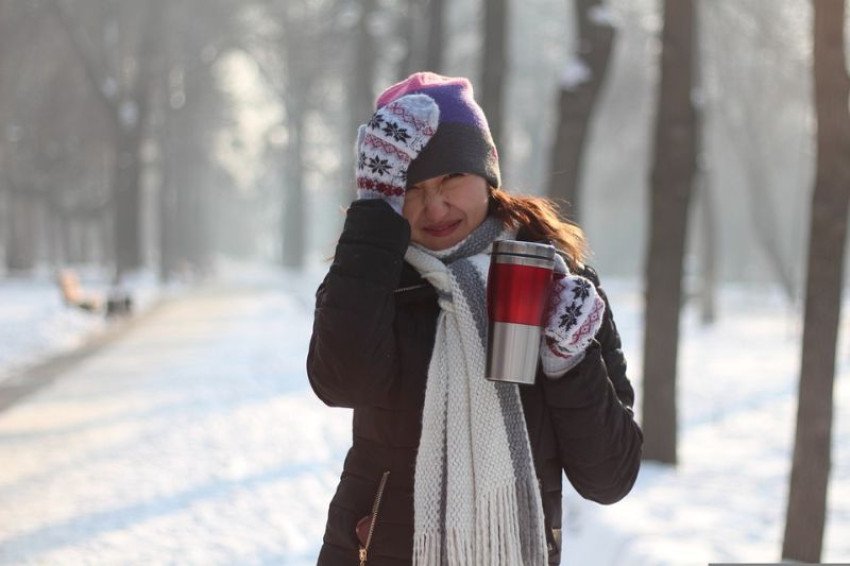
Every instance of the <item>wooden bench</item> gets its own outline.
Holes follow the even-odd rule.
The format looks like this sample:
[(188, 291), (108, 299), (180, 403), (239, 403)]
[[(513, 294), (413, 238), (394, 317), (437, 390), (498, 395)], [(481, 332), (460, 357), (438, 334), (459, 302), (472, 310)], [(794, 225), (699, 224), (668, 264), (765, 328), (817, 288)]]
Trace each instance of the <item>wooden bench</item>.
[(133, 307), (133, 303), (131, 295), (119, 285), (115, 285), (110, 291), (107, 297), (106, 304), (106, 317), (121, 316), (127, 316), (131, 314)]
[(65, 305), (79, 308), (88, 312), (100, 312), (103, 308), (103, 300), (100, 296), (90, 293), (85, 292), (82, 288), (76, 272), (70, 269), (60, 269), (57, 274), (57, 283), (60, 289), (63, 301)]
[(57, 276), (57, 283), (61, 291), (63, 302), (68, 306), (79, 308), (88, 312), (102, 312), (108, 317), (129, 315), (132, 311), (133, 305), (132, 296), (119, 284), (114, 284), (104, 298), (102, 294), (97, 294), (84, 291), (80, 284), (79, 278), (74, 270), (65, 268), (58, 271)]

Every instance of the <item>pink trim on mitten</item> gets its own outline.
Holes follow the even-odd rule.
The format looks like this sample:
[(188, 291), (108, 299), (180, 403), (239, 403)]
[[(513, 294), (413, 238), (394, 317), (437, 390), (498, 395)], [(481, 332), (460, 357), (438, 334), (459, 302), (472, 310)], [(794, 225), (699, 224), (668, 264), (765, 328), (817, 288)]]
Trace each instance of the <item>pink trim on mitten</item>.
[(592, 282), (581, 276), (569, 275), (555, 281), (547, 310), (541, 350), (541, 360), (544, 372), (548, 377), (558, 377), (579, 363), (584, 357), (584, 353), (601, 326), (604, 316), (605, 304)]

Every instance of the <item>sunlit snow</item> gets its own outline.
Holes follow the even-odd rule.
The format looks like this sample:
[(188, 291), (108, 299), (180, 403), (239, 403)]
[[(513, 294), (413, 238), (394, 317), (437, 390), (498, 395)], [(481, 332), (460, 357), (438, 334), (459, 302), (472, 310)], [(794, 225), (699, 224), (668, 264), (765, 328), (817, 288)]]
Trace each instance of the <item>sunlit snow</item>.
[[(324, 530), (325, 516), (351, 436), (351, 411), (324, 407), (310, 391), (303, 368), (312, 320), (312, 295), (323, 273), (316, 271), (303, 275), (256, 272), (182, 293), (139, 318), (128, 334), (0, 414), (0, 564), (314, 564)], [(710, 562), (775, 562), (779, 560), (794, 424), (800, 334), (799, 315), (765, 290), (728, 286), (722, 290), (718, 325), (703, 328), (690, 305), (683, 314), (683, 342), (680, 352), (680, 464), (677, 469), (645, 463), (634, 491), (623, 501), (607, 508), (583, 500), (570, 490), (565, 496), (563, 564), (706, 564)], [(0, 318), (4, 334), (1, 369), (8, 381), (42, 357), (71, 348), (99, 330), (104, 323), (52, 301), (50, 284), (4, 284), (0, 285)], [(838, 366), (832, 474), (824, 562), (850, 560), (850, 513), (850, 385), (846, 336), (842, 334)], [(636, 281), (606, 282), (640, 399), (641, 300)]]

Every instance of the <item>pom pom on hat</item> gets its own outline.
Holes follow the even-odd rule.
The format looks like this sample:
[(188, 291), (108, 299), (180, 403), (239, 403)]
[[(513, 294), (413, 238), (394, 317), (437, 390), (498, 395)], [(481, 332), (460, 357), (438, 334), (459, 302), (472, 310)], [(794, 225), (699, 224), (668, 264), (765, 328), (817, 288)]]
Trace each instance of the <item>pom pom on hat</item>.
[(430, 72), (418, 72), (384, 90), (376, 101), (376, 109), (408, 94), (425, 94), (434, 99), (440, 110), (437, 132), (410, 166), (407, 177), (408, 188), (423, 180), (445, 174), (463, 172), (477, 174), (485, 178), (491, 186), (498, 188), (501, 184), (498, 156), (484, 112), (474, 99), (473, 88), (469, 80), (462, 77), (449, 77)]

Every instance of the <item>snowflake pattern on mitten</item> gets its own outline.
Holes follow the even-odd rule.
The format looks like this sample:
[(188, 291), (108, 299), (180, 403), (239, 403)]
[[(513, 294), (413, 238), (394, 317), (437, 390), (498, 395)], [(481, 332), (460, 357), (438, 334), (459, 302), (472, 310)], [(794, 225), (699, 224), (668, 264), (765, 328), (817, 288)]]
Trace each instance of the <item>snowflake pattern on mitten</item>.
[(581, 276), (567, 274), (555, 280), (547, 311), (541, 347), (541, 360), (544, 372), (547, 376), (554, 377), (562, 375), (582, 360), (586, 349), (590, 344), (602, 324), (605, 308), (605, 304), (592, 282)]
[(423, 94), (411, 94), (399, 98), (376, 111), (367, 124), (361, 126), (358, 132), (356, 177), (358, 199), (383, 198), (400, 214), (403, 205), (409, 165), (419, 154), (435, 133), (439, 123), (439, 108), (432, 98)]

